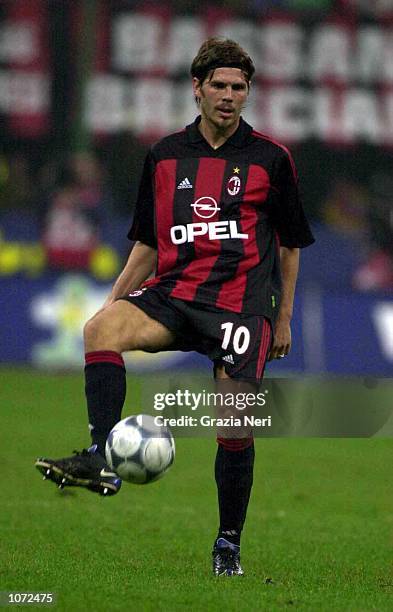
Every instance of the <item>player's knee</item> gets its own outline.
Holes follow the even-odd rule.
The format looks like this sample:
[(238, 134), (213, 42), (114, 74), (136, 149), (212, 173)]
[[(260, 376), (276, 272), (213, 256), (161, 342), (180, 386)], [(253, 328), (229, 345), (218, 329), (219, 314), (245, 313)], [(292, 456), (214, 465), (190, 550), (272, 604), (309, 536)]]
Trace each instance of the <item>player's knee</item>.
[(116, 350), (118, 345), (121, 334), (121, 326), (117, 321), (115, 317), (110, 317), (106, 311), (103, 311), (98, 313), (87, 322), (84, 327), (84, 336), (85, 346), (91, 349), (96, 350), (112, 347)]
[(123, 313), (117, 308), (109, 307), (95, 315), (85, 324), (84, 333), (85, 351), (106, 350), (113, 350), (121, 353), (126, 350), (133, 350), (136, 348), (134, 328), (132, 317), (125, 317)]
[(101, 327), (100, 316), (101, 315), (97, 314), (95, 316), (88, 320), (84, 326), (83, 330), (83, 334), (85, 345), (90, 345), (96, 341), (99, 336)]

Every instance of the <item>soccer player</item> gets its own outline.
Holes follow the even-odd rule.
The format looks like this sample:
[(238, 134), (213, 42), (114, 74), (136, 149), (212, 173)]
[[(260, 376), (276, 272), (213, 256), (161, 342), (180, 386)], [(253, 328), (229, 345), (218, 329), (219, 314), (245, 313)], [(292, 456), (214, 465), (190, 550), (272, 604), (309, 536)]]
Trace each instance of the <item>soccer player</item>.
[[(120, 419), (126, 391), (126, 376), (122, 353), (126, 351), (195, 350), (208, 356), (213, 361), (215, 380), (258, 384), (262, 378), (266, 361), (287, 355), (291, 346), (290, 326), (299, 261), (299, 248), (311, 245), (313, 239), (298, 196), (296, 168), (287, 148), (254, 130), (240, 116), (249, 94), (254, 66), (248, 54), (235, 41), (213, 38), (204, 42), (191, 66), (193, 92), (201, 114), (182, 131), (163, 139), (152, 147), (146, 158), (132, 226), (128, 235), (135, 243), (128, 260), (104, 305), (86, 324), (84, 332), (86, 356), (85, 376), (88, 413), (93, 445), (75, 456), (57, 460), (40, 458), (35, 465), (49, 479), (61, 486), (78, 485), (105, 495), (116, 494), (122, 483), (104, 460), (105, 442), (110, 430)], [(213, 546), (213, 571), (215, 575), (243, 575), (240, 563), (240, 538), (245, 519), (253, 478), (254, 448), (252, 434), (242, 438), (219, 437), (215, 466), (220, 522), (218, 534)]]

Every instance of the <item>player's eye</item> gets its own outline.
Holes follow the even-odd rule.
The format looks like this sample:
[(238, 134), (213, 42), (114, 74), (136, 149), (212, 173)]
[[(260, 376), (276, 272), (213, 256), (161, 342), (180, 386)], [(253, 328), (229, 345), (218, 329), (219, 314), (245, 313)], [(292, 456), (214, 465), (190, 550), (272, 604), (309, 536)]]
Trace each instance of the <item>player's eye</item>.
[[(227, 84), (223, 82), (213, 81), (212, 83), (211, 81), (211, 86), (215, 89), (219, 90), (223, 90), (227, 88)], [(232, 85), (231, 86), (233, 91), (243, 91), (247, 88), (245, 83), (236, 83)]]

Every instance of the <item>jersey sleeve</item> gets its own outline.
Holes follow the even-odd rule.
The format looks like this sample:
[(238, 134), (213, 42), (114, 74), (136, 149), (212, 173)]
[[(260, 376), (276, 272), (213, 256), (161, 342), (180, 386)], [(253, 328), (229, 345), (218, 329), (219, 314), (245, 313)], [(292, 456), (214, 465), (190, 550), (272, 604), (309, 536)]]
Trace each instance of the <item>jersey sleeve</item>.
[(153, 248), (157, 248), (157, 243), (155, 231), (154, 191), (153, 186), (154, 160), (150, 151), (146, 157), (140, 182), (132, 225), (128, 233), (128, 239), (135, 241), (140, 241)]
[(292, 159), (289, 153), (283, 151), (279, 161), (277, 171), (274, 182), (274, 187), (278, 195), (278, 201), (274, 208), (273, 214), (275, 227), (280, 241), (280, 245), (289, 248), (303, 248), (308, 246), (315, 242), (314, 238), (305, 215), (299, 194), (297, 173)]

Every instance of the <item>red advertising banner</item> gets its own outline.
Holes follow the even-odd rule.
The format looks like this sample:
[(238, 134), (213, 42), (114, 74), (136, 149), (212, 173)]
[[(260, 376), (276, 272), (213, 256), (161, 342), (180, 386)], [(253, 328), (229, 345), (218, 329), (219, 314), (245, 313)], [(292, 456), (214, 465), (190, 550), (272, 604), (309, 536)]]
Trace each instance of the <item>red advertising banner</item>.
[(385, 15), (383, 20), (362, 22), (352, 13), (333, 14), (312, 22), (281, 13), (274, 13), (258, 20), (241, 18), (221, 9), (211, 8), (193, 16), (171, 14), (161, 8), (147, 11), (112, 11), (111, 20), (108, 69), (97, 72), (89, 83), (86, 101), (86, 118), (95, 133), (112, 133), (123, 130), (131, 130), (147, 141), (181, 127), (194, 116), (195, 110), (188, 73), (190, 64), (200, 44), (209, 35), (224, 35), (239, 41), (250, 53), (256, 65), (256, 76), (245, 115), (255, 127), (289, 143), (314, 138), (330, 143), (350, 144), (361, 141), (391, 147), (393, 143), (393, 24)]
[(40, 0), (14, 0), (3, 2), (3, 19), (0, 25), (0, 112), (7, 117), (9, 130), (16, 136), (25, 137), (36, 137), (45, 134), (49, 128), (49, 113), (50, 91), (48, 35), (48, 3)]
[[(290, 13), (271, 11), (253, 19), (216, 7), (201, 8), (197, 14), (178, 14), (170, 9), (170, 4), (141, 3), (141, 10), (132, 9), (129, 2), (97, 0), (94, 70), (85, 85), (83, 116), (88, 127), (95, 135), (109, 135), (129, 130), (144, 141), (149, 142), (183, 126), (194, 118), (195, 106), (190, 85), (189, 67), (202, 41), (212, 35), (228, 36), (240, 42), (254, 59), (257, 71), (244, 115), (256, 128), (290, 144), (312, 139), (333, 144), (351, 144), (362, 142), (389, 147), (393, 147), (393, 0), (376, 0), (372, 3), (361, 0), (340, 0), (335, 11), (310, 19), (306, 13)], [(14, 136), (34, 137), (46, 134), (50, 128), (50, 61), (49, 10), (56, 6), (44, 0), (4, 0), (1, 5), (0, 38), (0, 114), (5, 117), (10, 131)], [(76, 57), (78, 41), (78, 19), (74, 19), (70, 46)], [(82, 5), (76, 0), (67, 6), (77, 14)], [(74, 91), (67, 92), (72, 116)], [(368, 17), (362, 20), (358, 15), (366, 13)]]

